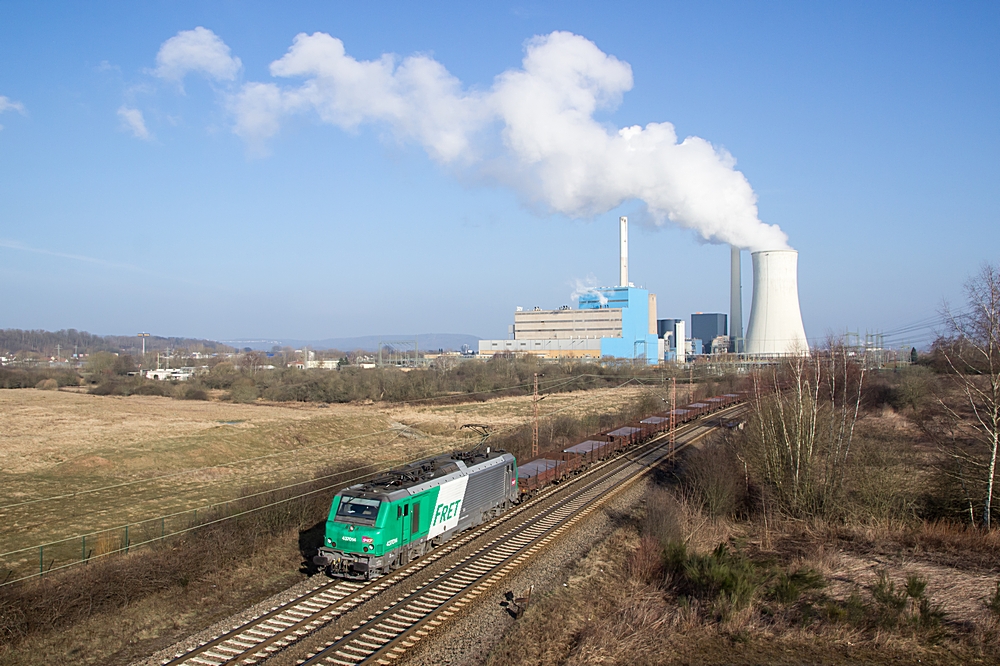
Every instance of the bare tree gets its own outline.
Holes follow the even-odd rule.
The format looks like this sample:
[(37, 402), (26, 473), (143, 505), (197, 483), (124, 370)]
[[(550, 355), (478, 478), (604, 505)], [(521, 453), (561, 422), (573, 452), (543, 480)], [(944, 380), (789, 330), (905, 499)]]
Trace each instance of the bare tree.
[(240, 357), (240, 367), (246, 372), (251, 375), (255, 375), (267, 361), (266, 357), (263, 353), (256, 351), (251, 351), (244, 354)]
[(954, 419), (967, 425), (974, 441), (986, 450), (980, 454), (969, 456), (968, 461), (982, 471), (985, 481), (982, 522), (986, 529), (990, 529), (992, 501), (994, 492), (998, 449), (1000, 445), (1000, 267), (984, 263), (978, 274), (965, 283), (966, 309), (957, 313), (945, 306), (943, 314), (951, 336), (937, 345), (952, 378), (961, 391), (964, 406), (971, 410), (971, 418), (943, 400), (941, 404)]
[(750, 403), (753, 414), (750, 436), (753, 450), (746, 452), (761, 477), (777, 494), (779, 501), (792, 512), (810, 514), (827, 510), (834, 505), (845, 487), (855, 427), (859, 417), (865, 373), (865, 359), (852, 356), (842, 344), (832, 340), (826, 350), (816, 350), (809, 355), (790, 356), (767, 368), (758, 369), (751, 377)]

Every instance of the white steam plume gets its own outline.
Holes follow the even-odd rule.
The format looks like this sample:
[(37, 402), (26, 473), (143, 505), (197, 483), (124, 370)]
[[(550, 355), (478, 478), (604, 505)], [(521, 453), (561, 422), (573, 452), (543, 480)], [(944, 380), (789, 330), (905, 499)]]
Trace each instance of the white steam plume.
[(584, 280), (576, 278), (570, 284), (574, 287), (569, 299), (575, 302), (578, 301), (582, 296), (591, 294), (596, 296), (602, 306), (607, 305), (608, 299), (606, 295), (598, 290), (598, 283), (595, 276), (591, 275)]
[[(422, 54), (401, 59), (386, 54), (376, 61), (359, 61), (346, 54), (342, 41), (323, 33), (299, 34), (286, 54), (270, 66), (272, 76), (304, 79), (300, 86), (282, 87), (272, 83), (246, 83), (229, 102), (236, 118), (235, 131), (256, 148), (277, 133), (283, 115), (314, 110), (322, 120), (349, 130), (367, 122), (388, 126), (401, 140), (417, 141), (437, 162), (465, 167), (477, 164), (483, 173), (516, 188), (528, 200), (569, 216), (589, 216), (604, 213), (631, 199), (643, 201), (656, 224), (670, 222), (697, 231), (704, 239), (756, 250), (788, 248), (786, 235), (776, 226), (762, 223), (757, 216), (756, 196), (730, 154), (695, 136), (679, 141), (672, 123), (663, 122), (610, 131), (593, 117), (598, 110), (615, 108), (633, 84), (631, 67), (580, 36), (562, 31), (529, 40), (522, 68), (501, 73), (488, 91), (468, 90), (438, 62)], [(503, 149), (496, 151), (490, 134), (499, 130)]]

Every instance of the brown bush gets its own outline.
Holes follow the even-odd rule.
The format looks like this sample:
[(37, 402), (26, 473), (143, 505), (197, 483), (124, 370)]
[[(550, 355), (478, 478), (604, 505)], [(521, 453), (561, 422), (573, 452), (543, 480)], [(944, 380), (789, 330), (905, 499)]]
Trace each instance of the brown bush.
[(663, 560), (662, 556), (663, 548), (657, 538), (648, 534), (643, 534), (639, 539), (638, 545), (626, 558), (625, 570), (630, 578), (645, 583), (653, 583), (663, 579)]
[(185, 400), (198, 400), (205, 401), (209, 400), (208, 392), (204, 389), (197, 386), (179, 386), (175, 393), (175, 397)]
[(646, 509), (640, 525), (640, 532), (644, 535), (652, 537), (660, 545), (661, 549), (670, 543), (684, 540), (682, 509), (672, 491), (662, 487), (654, 487), (646, 494)]
[(35, 386), (36, 389), (43, 390), (57, 390), (59, 387), (58, 381), (52, 378), (48, 378), (41, 381)]
[(685, 484), (690, 490), (693, 497), (700, 502), (705, 511), (713, 517), (731, 517), (745, 507), (747, 498), (747, 484), (743, 467), (732, 447), (723, 442), (710, 442), (702, 448), (692, 451), (685, 461)]

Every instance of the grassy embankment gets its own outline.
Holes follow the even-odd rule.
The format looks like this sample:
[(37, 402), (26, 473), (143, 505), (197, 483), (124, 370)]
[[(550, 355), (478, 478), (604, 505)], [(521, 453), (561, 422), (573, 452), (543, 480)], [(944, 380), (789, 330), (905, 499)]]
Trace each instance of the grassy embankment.
[(850, 456), (831, 444), (842, 443), (836, 409), (818, 409), (820, 430), (833, 434), (815, 440), (817, 456), (796, 468), (802, 480), (795, 493), (771, 447), (783, 436), (759, 428), (761, 411), (774, 423), (774, 404), (764, 401), (743, 430), (726, 434), (687, 454), (678, 466), (661, 477), (635, 515), (623, 517), (617, 530), (573, 571), (567, 585), (539, 598), (490, 657), (489, 664), (522, 664), (907, 663), (917, 664), (996, 663), (1000, 639), (1000, 533), (970, 525), (963, 514), (962, 483), (953, 472), (951, 450), (942, 444), (938, 406), (958, 398), (947, 385), (925, 386), (917, 400), (896, 401), (892, 396), (916, 378), (934, 383), (921, 369), (888, 378), (870, 378), (850, 440)]

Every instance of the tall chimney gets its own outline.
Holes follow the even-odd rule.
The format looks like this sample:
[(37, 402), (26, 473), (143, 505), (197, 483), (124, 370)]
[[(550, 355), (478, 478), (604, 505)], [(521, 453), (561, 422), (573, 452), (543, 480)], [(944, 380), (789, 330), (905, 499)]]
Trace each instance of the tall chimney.
[(731, 246), (731, 288), (730, 311), (730, 336), (731, 342), (730, 351), (738, 354), (745, 352), (744, 345), (742, 307), (741, 266), (741, 249), (736, 246)]
[(746, 338), (746, 353), (750, 355), (773, 356), (808, 354), (809, 350), (801, 316), (797, 283), (797, 252), (793, 250), (756, 251), (751, 254), (753, 263), (753, 287), (752, 304)]
[(622, 216), (620, 220), (620, 279), (619, 286), (625, 287), (629, 287), (628, 276), (628, 217)]

